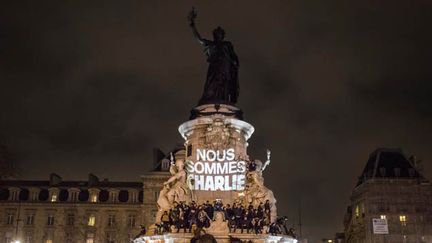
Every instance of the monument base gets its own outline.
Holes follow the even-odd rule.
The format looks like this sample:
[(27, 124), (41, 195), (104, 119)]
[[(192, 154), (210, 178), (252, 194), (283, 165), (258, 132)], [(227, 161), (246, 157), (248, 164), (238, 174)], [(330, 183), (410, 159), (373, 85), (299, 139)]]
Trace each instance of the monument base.
[[(285, 235), (273, 235), (265, 234), (233, 233), (227, 234), (215, 234), (213, 235), (218, 243), (230, 243), (230, 237), (237, 238), (244, 242), (252, 241), (254, 243), (295, 243), (298, 241), (292, 237)], [(193, 234), (189, 233), (169, 233), (164, 235), (144, 236), (134, 240), (134, 243), (189, 243), (193, 237)]]

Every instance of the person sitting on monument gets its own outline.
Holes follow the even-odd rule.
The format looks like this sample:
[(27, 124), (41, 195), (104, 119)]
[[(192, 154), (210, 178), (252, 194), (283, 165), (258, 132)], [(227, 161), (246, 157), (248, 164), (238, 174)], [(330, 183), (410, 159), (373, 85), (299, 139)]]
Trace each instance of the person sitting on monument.
[(269, 200), (266, 200), (264, 205), (264, 209), (267, 210), (269, 210), (270, 212), (271, 208), (271, 205)]
[(204, 208), (205, 211), (210, 218), (213, 219), (214, 211), (213, 205), (210, 202), (209, 204), (209, 200), (208, 202), (207, 200), (205, 204), (203, 204)]
[(196, 210), (191, 208), (188, 215), (188, 219), (189, 233), (191, 233), (191, 230), (193, 225), (197, 225), (197, 214)]
[(256, 217), (252, 220), (252, 226), (255, 233), (256, 234), (261, 234), (262, 232), (263, 225), (262, 223), (262, 219), (260, 219)]
[(169, 232), (170, 228), (170, 219), (167, 211), (164, 211), (161, 217), (162, 227), (164, 231), (165, 232)]
[(145, 227), (144, 225), (140, 225), (141, 230), (140, 231), (134, 238), (135, 239), (137, 239), (141, 237), (146, 235), (147, 232)]
[(178, 211), (178, 220), (176, 222), (177, 233), (179, 233), (180, 229), (183, 228), (183, 232), (186, 233), (186, 230), (187, 226), (185, 218), (185, 214), (182, 208), (179, 208)]
[(200, 207), (198, 210), (198, 216), (197, 214), (198, 219), (197, 222), (197, 226), (200, 228), (208, 228), (210, 225), (210, 219), (206, 212), (205, 211), (203, 207)]
[(170, 221), (170, 225), (176, 225), (178, 220), (178, 213), (177, 209), (173, 208), (174, 209), (170, 209), (169, 213), (168, 213)]
[(230, 205), (231, 204), (227, 204), (224, 208), (223, 206), (224, 215), (225, 213), (225, 218), (226, 220), (230, 220), (234, 214), (232, 209)]
[(240, 225), (241, 229), (241, 233), (243, 233), (244, 229), (246, 229), (246, 232), (249, 233), (249, 232), (252, 228), (251, 221), (248, 216), (246, 212), (241, 219), (241, 223)]
[(257, 210), (263, 212), (264, 210), (264, 205), (261, 201), (257, 208)]
[(233, 205), (233, 209), (235, 220), (235, 226), (234, 233), (236, 229), (240, 227), (241, 223), (242, 213), (243, 215), (243, 209), (235, 204)]
[(282, 232), (282, 228), (283, 229), (286, 235), (287, 233), (288, 235), (289, 231), (287, 227), (288, 218), (285, 216), (281, 217), (276, 220), (276, 222), (279, 226)]
[(270, 219), (270, 212), (267, 208), (264, 212), (263, 216), (264, 222), (265, 225), (269, 225), (271, 220)]
[(273, 224), (272, 222), (269, 226), (269, 234), (274, 235), (281, 234), (281, 231), (279, 227), (276, 223), (275, 221)]
[(296, 236), (295, 229), (294, 228), (290, 228), (288, 234), (290, 236), (294, 238), (295, 239), (297, 239), (297, 234)]
[(215, 200), (214, 203), (214, 211), (222, 211), (223, 204), (221, 200)]

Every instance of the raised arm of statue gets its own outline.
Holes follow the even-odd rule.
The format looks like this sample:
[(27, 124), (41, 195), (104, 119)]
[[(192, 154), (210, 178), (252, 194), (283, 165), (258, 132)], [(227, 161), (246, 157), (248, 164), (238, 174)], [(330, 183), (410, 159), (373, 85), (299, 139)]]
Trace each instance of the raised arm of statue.
[(270, 164), (270, 160), (271, 152), (268, 148), (267, 150), (267, 159), (262, 168), (262, 171), (264, 171), (266, 167)]
[(201, 45), (206, 45), (208, 41), (209, 40), (205, 40), (207, 39), (202, 38), (197, 29), (195, 25), (195, 18), (197, 17), (197, 13), (195, 9), (193, 7), (188, 16), (189, 24), (192, 29), (192, 31), (194, 35), (194, 37), (198, 40)]

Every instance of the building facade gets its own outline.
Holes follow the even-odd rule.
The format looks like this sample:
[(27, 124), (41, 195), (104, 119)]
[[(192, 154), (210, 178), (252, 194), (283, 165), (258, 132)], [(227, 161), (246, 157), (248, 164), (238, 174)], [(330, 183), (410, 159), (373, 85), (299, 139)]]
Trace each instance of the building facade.
[(156, 202), (164, 181), (169, 178), (170, 154), (177, 155), (184, 153), (184, 146), (179, 146), (166, 154), (158, 149), (154, 149), (154, 160), (152, 170), (141, 176), (141, 182), (115, 182), (101, 179), (90, 173), (87, 181), (65, 181), (57, 174), (51, 174), (49, 180), (41, 181), (19, 180), (0, 180), (0, 243), (9, 243), (18, 241), (24, 243), (128, 243), (140, 233), (141, 225), (148, 226), (154, 223), (157, 210)]
[[(350, 198), (351, 203), (347, 210), (344, 222), (346, 242), (360, 243), (367, 242), (432, 242), (432, 187), (430, 183), (421, 173), (416, 163), (415, 159), (409, 159), (404, 155), (400, 149), (378, 149), (371, 154), (367, 163)], [(378, 221), (387, 223), (388, 233), (385, 233), (385, 225), (384, 231), (378, 229)], [(374, 232), (373, 220), (375, 219), (376, 227)]]
[(63, 242), (67, 243), (80, 242), (90, 243), (95, 242), (129, 242), (140, 230), (142, 220), (143, 185), (139, 182), (119, 182), (101, 181), (95, 176), (90, 173), (88, 181), (62, 181), (61, 177), (52, 173), (49, 181), (23, 181), (13, 180), (1, 181), (0, 188), (0, 215), (1, 219), (0, 228), (0, 242), (8, 243), (18, 241), (22, 243), (41, 242), (46, 243)]

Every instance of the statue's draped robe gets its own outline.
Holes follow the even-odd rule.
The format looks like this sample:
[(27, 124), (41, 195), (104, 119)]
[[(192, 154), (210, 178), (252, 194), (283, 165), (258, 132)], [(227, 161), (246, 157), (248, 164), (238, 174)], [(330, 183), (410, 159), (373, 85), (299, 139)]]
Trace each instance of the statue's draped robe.
[(223, 103), (232, 104), (236, 103), (239, 93), (238, 70), (238, 59), (234, 51), (234, 49), (231, 43), (226, 41), (217, 41), (203, 40), (203, 44), (207, 55), (207, 61), (209, 65), (205, 84), (203, 94), (199, 103), (201, 104), (216, 103)]

